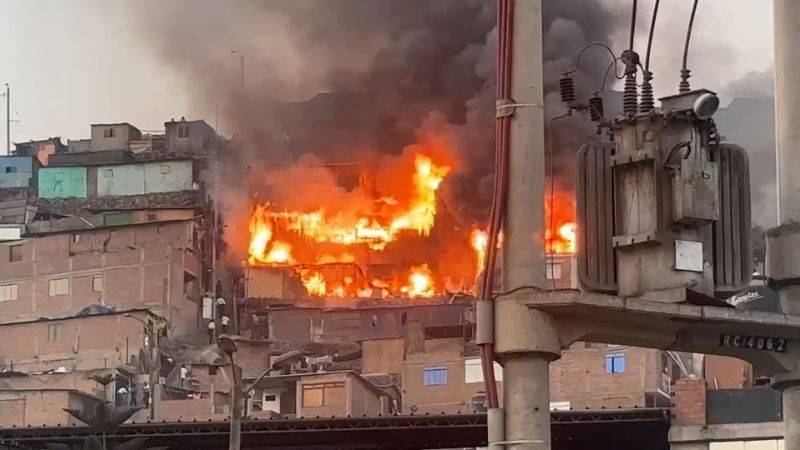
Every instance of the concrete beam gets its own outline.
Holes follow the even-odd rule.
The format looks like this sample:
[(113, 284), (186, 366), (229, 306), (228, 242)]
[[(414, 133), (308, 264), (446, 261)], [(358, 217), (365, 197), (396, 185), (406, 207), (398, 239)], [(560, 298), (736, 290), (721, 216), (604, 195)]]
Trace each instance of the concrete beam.
[[(714, 441), (729, 441), (763, 439), (781, 439), (783, 435), (783, 422), (764, 422), (760, 423), (718, 424), (684, 426), (674, 425), (669, 428), (669, 440), (671, 445), (678, 444), (707, 444)], [(673, 447), (672, 448), (688, 449), (693, 447)]]
[[(800, 360), (800, 317), (781, 314), (752, 311), (742, 311), (731, 308), (666, 303), (636, 299), (624, 299), (607, 295), (574, 291), (547, 291), (527, 290), (527, 305), (532, 311), (532, 315), (546, 313), (555, 321), (562, 349), (576, 341), (603, 342), (736, 357), (753, 363), (757, 373), (769, 376), (796, 371)], [(789, 339), (786, 350), (782, 352), (744, 348), (721, 344), (721, 338), (723, 334)]]

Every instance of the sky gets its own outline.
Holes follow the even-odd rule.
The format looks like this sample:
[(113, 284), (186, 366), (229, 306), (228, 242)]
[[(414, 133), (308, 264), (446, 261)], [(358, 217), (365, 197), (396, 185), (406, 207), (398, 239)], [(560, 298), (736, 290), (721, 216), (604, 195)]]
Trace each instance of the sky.
[[(0, 67), (0, 82), (11, 85), (11, 141), (18, 142), (61, 135), (62, 140), (89, 138), (90, 123), (130, 122), (142, 130), (163, 130), (163, 123), (173, 118), (202, 118), (213, 124), (215, 120), (214, 107), (190, 100), (190, 74), (178, 72), (164, 65), (150, 43), (142, 39), (141, 17), (131, 20), (131, 10), (137, 3), (133, 0), (0, 0), (0, 52), (4, 60)], [(700, 0), (689, 59), (693, 87), (703, 86), (720, 93), (724, 105), (737, 92), (740, 80), (770, 73), (772, 66), (772, 5), (770, 0)], [(671, 94), (677, 87), (683, 40), (692, 0), (663, 0), (661, 4), (653, 49), (654, 84), (658, 95)], [(643, 55), (650, 14), (654, 0), (640, 0), (636, 46)], [(610, 7), (629, 11), (631, 0), (601, 0)], [(623, 49), (627, 40), (627, 29), (620, 29), (611, 45)], [(234, 73), (239, 69), (237, 55), (229, 55), (230, 70)], [(230, 41), (227, 46), (234, 50), (239, 43)], [(0, 132), (5, 143), (5, 126)], [(6, 151), (0, 143), (0, 153)]]

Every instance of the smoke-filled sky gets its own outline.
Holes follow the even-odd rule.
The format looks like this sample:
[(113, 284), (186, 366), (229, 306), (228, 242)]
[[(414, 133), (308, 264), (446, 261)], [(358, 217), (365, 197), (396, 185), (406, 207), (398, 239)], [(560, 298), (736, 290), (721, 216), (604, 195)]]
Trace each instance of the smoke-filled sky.
[[(480, 220), (490, 199), (495, 86), (496, 15), (494, 0), (251, 0), (224, 2), (208, 0), (70, 1), (47, 0), (0, 1), (0, 51), (6, 59), (0, 66), (0, 81), (12, 85), (12, 141), (52, 137), (87, 138), (90, 123), (129, 122), (144, 130), (162, 130), (164, 121), (181, 117), (205, 119), (227, 136), (236, 135), (238, 162), (247, 167), (283, 164), (300, 155), (313, 152), (329, 163), (351, 161), (367, 154), (399, 154), (404, 147), (434, 134), (450, 142), (458, 166), (442, 189), (449, 208), (462, 221)], [(771, 84), (771, 1), (701, 0), (689, 58), (693, 86), (716, 90), (725, 100), (769, 92)], [(577, 53), (586, 42), (602, 41), (619, 52), (627, 45), (631, 0), (544, 0), (544, 60), (546, 112), (551, 117), (563, 112), (555, 88), (558, 77), (573, 64)], [(677, 87), (682, 45), (692, 0), (663, 0), (653, 46), (654, 84), (658, 95), (672, 94)], [(553, 127), (557, 183), (571, 183), (574, 152), (593, 128), (576, 116)], [(599, 89), (610, 56), (595, 48), (586, 53), (575, 79), (582, 98)], [(635, 47), (643, 56), (653, 0), (640, 0)], [(244, 89), (240, 77), (240, 55), (244, 55)]]
[[(198, 103), (194, 90), (197, 80), (210, 75), (199, 70), (189, 71), (164, 63), (165, 53), (148, 38), (180, 32), (174, 57), (199, 57), (198, 65), (225, 74), (225, 82), (238, 83), (238, 58), (228, 51), (241, 48), (246, 54), (246, 81), (253, 82), (272, 75), (297, 75), (297, 83), (274, 95), (302, 100), (328, 87), (326, 81), (332, 74), (321, 73), (306, 61), (337, 59), (337, 65), (360, 69), (370, 55), (390, 43), (385, 40), (361, 40), (358, 34), (365, 29), (391, 34), (385, 23), (371, 22), (369, 14), (382, 7), (382, 0), (362, 1), (359, 9), (338, 8), (341, 23), (355, 22), (356, 27), (337, 30), (345, 34), (311, 36), (304, 42), (317, 44), (293, 49), (292, 37), (308, 32), (314, 21), (289, 22), (266, 11), (273, 5), (282, 11), (306, 3), (285, 0), (228, 2), (196, 1), (6, 0), (0, 2), (0, 83), (11, 83), (12, 97), (12, 141), (22, 141), (58, 135), (68, 138), (89, 137), (89, 123), (128, 121), (146, 130), (159, 130), (170, 117), (200, 117), (214, 121), (214, 104), (223, 101), (208, 91)], [(701, 0), (691, 58), (695, 85), (705, 84), (725, 96), (752, 88), (734, 84), (751, 71), (763, 72), (771, 69), (771, 0)], [(664, 93), (677, 83), (680, 44), (691, 0), (668, 0), (663, 3), (654, 48), (657, 89)], [(638, 34), (644, 37), (653, 0), (641, 0)], [(630, 0), (601, 0), (608, 10), (626, 15)], [(613, 30), (614, 44), (623, 45), (627, 29), (626, 25)], [(354, 2), (336, 0), (322, 3), (347, 5)], [(277, 60), (271, 67), (258, 66), (259, 62)], [(230, 132), (230, 124), (221, 121), (221, 130)], [(309, 17), (325, 12), (311, 9)], [(220, 94), (231, 87), (220, 86)]]

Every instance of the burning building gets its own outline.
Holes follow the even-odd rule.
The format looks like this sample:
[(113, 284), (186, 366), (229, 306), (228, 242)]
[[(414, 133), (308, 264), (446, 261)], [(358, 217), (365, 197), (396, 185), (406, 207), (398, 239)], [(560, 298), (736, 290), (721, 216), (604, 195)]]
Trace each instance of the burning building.
[[(360, 163), (343, 165), (321, 164), (316, 158), (304, 157), (289, 166), (267, 169), (259, 200), (252, 205), (247, 228), (248, 297), (303, 297), (307, 296), (376, 298), (399, 297), (427, 297), (448, 293), (473, 293), (477, 276), (485, 266), (487, 235), (482, 225), (461, 223), (449, 212), (448, 205), (440, 199), (439, 190), (457, 165), (452, 159), (452, 152), (441, 139), (429, 139), (407, 148), (400, 156), (372, 158)], [(574, 198), (567, 192), (556, 192), (550, 200), (551, 222), (547, 235), (551, 254), (570, 254), (575, 252)], [(265, 283), (265, 278), (274, 278), (276, 283)]]
[(301, 158), (290, 166), (270, 169), (265, 174), (264, 199), (253, 205), (248, 221), (248, 245), (246, 263), (250, 274), (266, 271), (290, 276), (302, 284), (299, 295), (376, 298), (401, 296), (428, 297), (446, 292), (470, 292), (482, 264), (485, 242), (473, 242), (473, 229), (458, 222), (439, 198), (439, 190), (454, 167), (450, 150), (442, 140), (432, 138), (410, 147), (398, 156), (375, 156), (357, 164), (326, 165), (311, 157)]

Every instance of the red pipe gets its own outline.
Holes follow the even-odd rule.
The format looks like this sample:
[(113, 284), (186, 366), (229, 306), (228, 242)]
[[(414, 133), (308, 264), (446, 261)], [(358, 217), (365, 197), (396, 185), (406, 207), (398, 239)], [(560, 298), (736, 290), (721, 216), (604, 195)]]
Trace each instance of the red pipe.
[[(493, 301), (494, 270), (496, 265), (499, 235), (505, 217), (508, 185), (508, 170), (509, 150), (510, 116), (496, 118), (495, 164), (495, 174), (492, 206), (490, 211), (487, 262), (482, 278), (479, 301)], [(512, 64), (511, 43), (513, 36), (513, 18), (514, 0), (498, 0), (498, 52), (497, 75), (497, 99), (504, 101), (514, 101), (510, 98), (511, 90), (511, 68)], [(488, 406), (493, 409), (499, 406), (499, 402), (494, 367), (495, 354), (493, 344), (482, 344), (481, 358)]]

